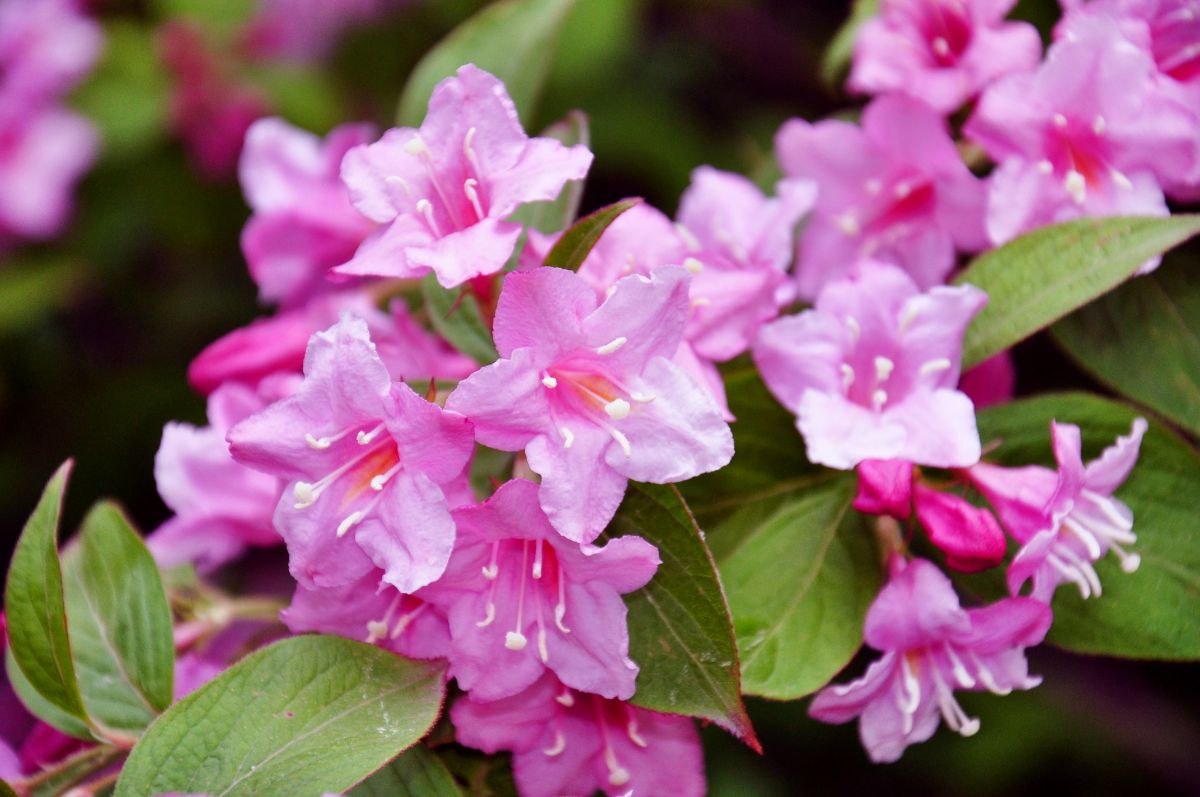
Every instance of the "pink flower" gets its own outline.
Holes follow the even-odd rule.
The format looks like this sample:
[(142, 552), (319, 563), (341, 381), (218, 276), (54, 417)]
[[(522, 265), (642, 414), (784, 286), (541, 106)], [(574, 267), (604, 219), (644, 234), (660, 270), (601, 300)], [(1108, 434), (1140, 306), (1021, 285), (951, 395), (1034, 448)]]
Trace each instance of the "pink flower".
[(993, 514), (985, 508), (976, 507), (961, 497), (918, 483), (913, 490), (913, 504), (919, 522), (933, 544), (945, 553), (947, 567), (964, 572), (972, 572), (995, 566), (1001, 562), (1006, 552), (1006, 542), (1004, 534)]
[(383, 571), (376, 569), (359, 579), (339, 586), (309, 588), (298, 584), (290, 607), (281, 612), (281, 619), (293, 633), (314, 632), (335, 634), (381, 646), (411, 658), (426, 659), (441, 658), (448, 655), (450, 639), (446, 618), (441, 612), (420, 598), (402, 593), (382, 580)]
[(860, 462), (857, 467), (858, 481), (858, 491), (853, 504), (855, 510), (868, 514), (885, 515), (904, 520), (911, 515), (913, 476), (913, 463), (903, 460), (880, 460), (868, 459)]
[(876, 99), (864, 110), (861, 127), (832, 119), (812, 124), (795, 118), (785, 123), (776, 136), (776, 152), (786, 175), (814, 179), (818, 185), (817, 206), (801, 237), (796, 277), (799, 296), (812, 301), (826, 283), (840, 278), (860, 259), (869, 257), (901, 265), (922, 289), (942, 283), (954, 264), (956, 248), (970, 252), (984, 248), (984, 186), (965, 167), (940, 115), (920, 101), (896, 94)]
[(103, 36), (99, 25), (81, 13), (79, 3), (72, 0), (6, 0), (0, 7), (0, 128), (26, 115), (31, 109), (56, 103), (91, 70), (103, 46)]
[(230, 448), (235, 460), (288, 481), (275, 515), (275, 524), (288, 546), (291, 572), (305, 588), (340, 586), (359, 579), (377, 567), (385, 570), (383, 580), (407, 594), (433, 581), (443, 573), (454, 542), (454, 529), (443, 487), (459, 479), (474, 447), (469, 421), (420, 398), (403, 382), (394, 382), (371, 341), (365, 321), (348, 316), (333, 327), (314, 336), (306, 353), (303, 382), (296, 394), (239, 423), (229, 433)]
[(618, 281), (602, 305), (584, 279), (570, 271), (545, 267), (506, 276), (495, 317), (494, 336), (501, 359), (462, 381), (447, 400), (447, 408), (472, 418), (479, 442), (501, 450), (524, 450), (531, 468), (542, 477), (539, 502), (555, 529), (575, 542), (590, 542), (604, 529), (620, 504), (628, 479), (659, 483), (678, 482), (726, 465), (733, 454), (732, 435), (713, 399), (669, 359), (679, 347), (688, 314), (688, 273), (679, 267), (662, 267), (649, 277), (634, 275)]
[(922, 294), (906, 274), (896, 267), (866, 261), (850, 276), (825, 287), (812, 310), (772, 322), (763, 328), (753, 352), (755, 361), (769, 389), (784, 406), (797, 415), (797, 425), (806, 442), (810, 461), (843, 470), (869, 459), (898, 459), (940, 467), (965, 466), (979, 461), (980, 443), (971, 401), (957, 389), (962, 337), (968, 323), (986, 302), (986, 294), (971, 286), (937, 286)]
[(1034, 73), (1007, 77), (986, 90), (964, 131), (1001, 164), (990, 180), (987, 228), (993, 243), (1002, 243), (1030, 229), (1083, 216), (1134, 215), (1167, 215), (1160, 180), (1171, 175), (1190, 174), (1196, 167), (1196, 124), (1189, 112), (1155, 88), (1156, 66), (1149, 56), (1122, 36), (1115, 25), (1098, 20), (1050, 47), (1045, 63)]
[(225, 437), (235, 424), (264, 408), (269, 402), (254, 389), (231, 382), (217, 389), (208, 399), (209, 426), (200, 428), (184, 423), (167, 423), (155, 462), (155, 479), (160, 495), (175, 515), (146, 539), (159, 566), (166, 568), (194, 561), (202, 571), (209, 571), (240, 556), (247, 546), (269, 546), (281, 542), (271, 520), (283, 486), (277, 479), (241, 465), (231, 459)]
[(849, 86), (854, 91), (871, 94), (903, 92), (922, 100), (941, 113), (952, 113), (999, 76), (1034, 69), (1041, 58), (1041, 41), (1035, 28), (1024, 22), (1003, 22), (1016, 0), (883, 0), (879, 15), (868, 20), (857, 34)]
[(547, 674), (523, 693), (494, 702), (480, 702), (467, 697), (457, 701), (450, 712), (459, 743), (490, 753), (512, 751), (515, 780), (522, 797), (553, 797), (592, 794), (598, 790), (611, 797), (631, 795), (672, 795), (676, 797), (702, 797), (706, 788), (700, 739), (690, 718), (655, 713), (622, 702), (568, 689)]
[(971, 399), (977, 410), (1005, 403), (1013, 399), (1017, 374), (1010, 351), (1004, 351), (985, 360), (965, 371), (960, 378), (959, 389)]
[(1039, 677), (1029, 675), (1023, 648), (1040, 643), (1051, 624), (1052, 614), (1046, 605), (1028, 598), (1008, 598), (982, 608), (963, 610), (949, 580), (931, 563), (917, 558), (906, 565), (897, 557), (892, 558), (893, 577), (876, 598), (866, 617), (865, 642), (885, 654), (871, 665), (863, 677), (848, 684), (828, 686), (819, 693), (810, 706), (810, 715), (821, 721), (840, 724), (859, 716), (860, 738), (873, 762), (892, 762), (899, 759), (908, 745), (928, 740), (936, 730), (940, 716), (952, 730), (968, 737), (979, 729), (979, 720), (967, 716), (952, 694), (959, 689), (1007, 694), (1014, 689), (1029, 689), (1041, 683)]
[(357, 290), (346, 290), (316, 297), (302, 307), (259, 320), (229, 333), (206, 347), (188, 367), (188, 381), (200, 393), (208, 393), (229, 380), (254, 385), (273, 374), (300, 373), (310, 336), (334, 324), (342, 314), (349, 313), (365, 320), (377, 350), (390, 372), (403, 379), (459, 379), (473, 372), (476, 364), (421, 327), (410, 315), (403, 301), (393, 301), (387, 314), (378, 310), (370, 294)]
[(515, 108), (502, 83), (486, 72), (468, 64), (435, 88), (421, 129), (404, 128), (389, 130), (378, 143), (352, 148), (343, 162), (342, 175), (356, 209), (383, 227), (367, 239), (350, 262), (336, 270), (343, 274), (415, 278), (434, 271), (440, 284), (450, 289), (473, 277), (498, 272), (511, 255), (523, 226), (506, 220), (522, 203), (554, 199), (567, 181), (582, 179), (590, 166), (592, 155), (584, 146), (566, 147), (550, 138), (529, 138), (522, 129)]
[(1060, 583), (1074, 582), (1084, 599), (1101, 594), (1101, 586), (1093, 564), (1111, 550), (1118, 556), (1122, 570), (1130, 574), (1140, 566), (1140, 556), (1121, 547), (1135, 543), (1132, 511), (1112, 494), (1128, 476), (1136, 462), (1147, 422), (1137, 417), (1129, 435), (1121, 437), (1086, 467), (1082, 464), (1080, 430), (1076, 425), (1052, 423), (1051, 430), (1058, 468), (1056, 472), (1036, 466), (1009, 468), (981, 463), (965, 471), (967, 476), (992, 504), (1011, 535), (1023, 545), (1008, 570), (1008, 585), (1014, 595), (1029, 578), (1033, 580), (1032, 597), (1048, 602)]
[(452, 640), (449, 655), (453, 677), (478, 700), (487, 701), (513, 696), (531, 685), (548, 669), (569, 687), (626, 700), (634, 694), (638, 666), (629, 659), (626, 608), (620, 596), (640, 588), (650, 581), (660, 563), (655, 547), (638, 537), (620, 537), (600, 547), (569, 542), (555, 531), (538, 505), (538, 485), (518, 478), (504, 484), (485, 504), (453, 510), (458, 536), (446, 574), (420, 594), (447, 612)]
[(247, 132), (239, 166), (240, 182), (253, 214), (242, 233), (241, 246), (263, 301), (280, 303), (285, 307), (296, 307), (325, 287), (328, 270), (349, 260), (363, 240), (375, 226), (352, 207), (345, 187), (340, 180), (340, 167), (343, 156), (351, 148), (371, 140), (371, 125), (344, 125), (333, 130), (324, 141), (275, 117), (257, 120)]

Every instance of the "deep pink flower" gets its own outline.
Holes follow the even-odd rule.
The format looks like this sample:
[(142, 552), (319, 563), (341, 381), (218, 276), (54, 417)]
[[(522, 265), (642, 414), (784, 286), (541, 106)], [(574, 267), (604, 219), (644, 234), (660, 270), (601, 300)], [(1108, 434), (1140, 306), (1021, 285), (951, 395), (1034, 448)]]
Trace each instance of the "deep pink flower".
[(948, 578), (931, 563), (917, 558), (906, 565), (893, 556), (893, 577), (872, 604), (865, 621), (866, 644), (884, 653), (860, 679), (847, 684), (826, 686), (810, 705), (810, 715), (822, 721), (841, 724), (859, 716), (860, 738), (873, 762), (891, 762), (899, 759), (908, 745), (928, 740), (937, 728), (940, 715), (949, 728), (967, 737), (978, 731), (979, 719), (968, 717), (953, 696), (954, 690), (987, 691), (1002, 695), (1039, 685), (1041, 678), (1029, 675), (1023, 648), (1040, 643), (1051, 624), (1051, 612), (1045, 604), (1026, 598), (1009, 598), (981, 608), (963, 610)]
[(868, 20), (857, 33), (848, 85), (852, 90), (870, 94), (903, 92), (922, 100), (942, 113), (951, 113), (1000, 76), (1034, 69), (1041, 57), (1041, 42), (1035, 27), (1023, 22), (1003, 22), (1016, 0), (882, 0), (879, 15)]
[(420, 595), (446, 611), (452, 638), (449, 655), (452, 675), (475, 699), (486, 701), (508, 697), (528, 688), (548, 669), (569, 687), (626, 700), (634, 694), (638, 666), (629, 659), (626, 608), (620, 595), (639, 589), (652, 578), (660, 562), (655, 547), (638, 537), (618, 537), (603, 547), (573, 543), (556, 532), (538, 505), (538, 485), (518, 478), (504, 484), (485, 504), (453, 510), (458, 537), (445, 575)]
[(275, 117), (257, 120), (248, 130), (239, 165), (239, 175), (245, 197), (253, 212), (241, 236), (242, 249), (263, 301), (278, 303), (286, 307), (297, 307), (327, 285), (328, 270), (349, 260), (363, 239), (374, 229), (374, 225), (351, 206), (347, 191), (340, 179), (340, 164), (347, 150), (371, 140), (374, 129), (369, 125), (344, 125), (333, 130), (324, 140)]
[(1146, 420), (1137, 418), (1129, 435), (1121, 437), (1095, 460), (1083, 466), (1080, 431), (1076, 425), (1052, 423), (1051, 430), (1058, 473), (1038, 466), (1008, 468), (982, 463), (967, 470), (966, 475), (994, 507), (1008, 531), (1022, 546), (1009, 569), (1008, 584), (1014, 594), (1032, 577), (1034, 597), (1047, 602), (1061, 582), (1075, 583), (1084, 598), (1101, 595), (1101, 584), (1092, 564), (1112, 550), (1119, 558), (1122, 570), (1128, 573), (1137, 570), (1141, 557), (1121, 547), (1135, 543), (1132, 511), (1111, 493), (1127, 478), (1137, 460), (1141, 440), (1147, 428)]
[(406, 0), (260, 0), (256, 16), (250, 21), (244, 34), (246, 47), (259, 58), (280, 59), (304, 63), (316, 61), (329, 53), (337, 44), (344, 30), (355, 25), (366, 23), (403, 4)]
[(402, 379), (460, 379), (473, 372), (476, 364), (421, 327), (410, 315), (403, 301), (393, 301), (387, 313), (378, 310), (370, 294), (357, 290), (347, 290), (316, 297), (300, 308), (258, 320), (224, 335), (204, 349), (188, 367), (188, 381), (194, 388), (205, 395), (225, 382), (234, 381), (254, 385), (275, 374), (300, 372), (308, 343), (313, 334), (327, 328), (347, 312), (366, 321), (378, 353), (393, 374)]
[(343, 162), (342, 175), (357, 210), (383, 227), (365, 241), (351, 261), (336, 271), (344, 274), (395, 277), (420, 277), (432, 271), (442, 286), (452, 288), (473, 277), (499, 272), (511, 255), (523, 226), (506, 220), (522, 203), (554, 199), (567, 181), (584, 178), (593, 157), (583, 145), (568, 147), (550, 138), (528, 138), (501, 81), (472, 65), (465, 65), (435, 88), (421, 129), (403, 128), (388, 130), (379, 142), (351, 149)]
[(282, 542), (271, 521), (283, 487), (278, 479), (236, 463), (229, 454), (226, 435), (235, 424), (264, 408), (269, 402), (256, 389), (230, 382), (213, 392), (208, 399), (209, 426), (200, 428), (184, 423), (167, 423), (155, 461), (155, 479), (160, 496), (175, 514), (146, 539), (160, 567), (169, 568), (187, 562), (193, 562), (204, 572), (241, 556), (247, 546), (268, 546)]
[(913, 489), (913, 503), (917, 518), (933, 544), (945, 553), (947, 566), (955, 570), (971, 572), (988, 568), (1000, 563), (1007, 551), (1004, 533), (991, 511), (973, 505), (960, 496), (938, 490), (918, 482)]
[(977, 410), (1011, 401), (1015, 392), (1016, 375), (1014, 365), (1010, 351), (1004, 351), (985, 360), (965, 371), (960, 378), (959, 389), (971, 399)]
[(905, 460), (881, 460), (867, 459), (857, 465), (858, 491), (853, 504), (855, 510), (869, 514), (886, 515), (903, 520), (911, 515), (913, 476), (913, 464)]
[(866, 261), (850, 276), (826, 286), (812, 309), (765, 325), (754, 349), (754, 359), (770, 391), (795, 415), (811, 461), (843, 470), (869, 459), (899, 459), (942, 467), (973, 465), (981, 454), (971, 401), (956, 389), (965, 327), (986, 302), (986, 294), (971, 286), (937, 286), (923, 294), (904, 272), (893, 266)]
[(801, 236), (796, 277), (800, 298), (813, 300), (825, 284), (841, 277), (861, 258), (874, 258), (901, 265), (922, 289), (942, 283), (955, 262), (955, 249), (973, 251), (984, 248), (984, 186), (965, 166), (941, 116), (922, 102), (897, 94), (875, 99), (863, 112), (862, 127), (832, 119), (812, 124), (796, 118), (785, 123), (776, 136), (776, 152), (786, 175), (814, 179), (819, 187), (816, 208)]
[(1197, 167), (1196, 123), (1182, 106), (1156, 89), (1157, 68), (1150, 56), (1123, 37), (1115, 24), (1095, 20), (1052, 46), (1043, 65), (1034, 73), (1010, 76), (988, 88), (964, 130), (1000, 164), (990, 181), (987, 227), (991, 240), (998, 244), (1036, 227), (1084, 216), (1168, 214), (1159, 181), (1172, 175), (1189, 174)]
[(445, 406), (472, 419), (480, 443), (507, 451), (524, 450), (531, 468), (542, 477), (539, 502), (555, 528), (571, 540), (590, 543), (605, 527), (621, 502), (628, 479), (660, 483), (681, 481), (726, 465), (733, 453), (731, 432), (711, 396), (669, 359), (679, 347), (688, 314), (688, 273), (679, 267), (662, 267), (649, 276), (635, 275), (619, 280), (601, 305), (583, 277), (564, 269), (544, 268), (507, 274), (495, 316), (494, 337), (501, 359), (460, 382)]
[(598, 790), (611, 797), (634, 795), (672, 795), (676, 797), (702, 797), (706, 788), (699, 736), (690, 718), (662, 714), (566, 688), (548, 673), (523, 693), (495, 702), (480, 702), (465, 696), (450, 710), (459, 743), (490, 753), (512, 751), (515, 780), (522, 797), (551, 797), (592, 794)]
[(426, 659), (441, 658), (448, 655), (450, 639), (446, 618), (439, 610), (420, 598), (404, 594), (382, 580), (383, 571), (376, 569), (357, 580), (340, 586), (308, 588), (298, 584), (291, 605), (281, 613), (281, 619), (293, 633), (314, 632), (331, 633), (381, 646), (411, 658)]
[(454, 529), (443, 487), (459, 479), (474, 448), (470, 422), (423, 399), (402, 382), (394, 382), (371, 341), (365, 321), (348, 316), (333, 327), (314, 336), (306, 353), (303, 382), (295, 395), (278, 402), (235, 426), (227, 436), (235, 460), (288, 481), (275, 515), (275, 525), (288, 545), (291, 573), (307, 588), (340, 586), (359, 579), (377, 567), (385, 570), (383, 580), (407, 594), (435, 580), (444, 570), (454, 542)]

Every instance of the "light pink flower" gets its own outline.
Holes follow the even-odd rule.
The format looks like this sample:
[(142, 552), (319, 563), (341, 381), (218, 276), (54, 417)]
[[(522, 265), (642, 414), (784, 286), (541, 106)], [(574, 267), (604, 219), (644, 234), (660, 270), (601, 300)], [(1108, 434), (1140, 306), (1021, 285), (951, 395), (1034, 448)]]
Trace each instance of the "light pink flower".
[(1140, 556), (1121, 547), (1135, 543), (1132, 511), (1111, 493), (1127, 478), (1137, 460), (1141, 439), (1148, 427), (1145, 419), (1135, 419), (1130, 434), (1119, 439), (1085, 467), (1081, 458), (1081, 435), (1077, 425), (1052, 423), (1051, 429), (1058, 472), (1036, 466), (1008, 468), (982, 463), (967, 470), (966, 475), (995, 508), (1009, 533), (1023, 545), (1008, 570), (1008, 585), (1014, 595), (1029, 578), (1033, 580), (1032, 596), (1048, 602), (1060, 583), (1074, 582), (1084, 599), (1101, 594), (1101, 585), (1093, 564), (1111, 551), (1117, 555), (1123, 572), (1132, 573), (1140, 566)]
[(1041, 58), (1041, 42), (1035, 27), (1023, 22), (1003, 22), (1016, 0), (882, 0), (879, 14), (866, 22), (859, 31), (855, 42), (849, 86), (854, 91), (871, 94), (903, 92), (922, 100), (941, 113), (952, 113), (999, 76), (1033, 69)]
[(195, 563), (202, 571), (209, 571), (240, 556), (248, 546), (269, 546), (282, 542), (273, 525), (272, 517), (282, 491), (280, 480), (236, 463), (230, 455), (225, 437), (232, 426), (264, 408), (269, 402), (256, 389), (230, 382), (213, 392), (208, 399), (209, 426), (200, 428), (184, 423), (167, 423), (155, 461), (155, 479), (160, 496), (175, 514), (146, 539), (148, 545), (160, 567), (169, 568), (187, 562)]
[(242, 249), (262, 300), (294, 308), (325, 288), (328, 270), (349, 260), (363, 239), (375, 228), (372, 223), (353, 208), (340, 177), (340, 164), (347, 150), (371, 140), (373, 131), (370, 125), (344, 125), (333, 130), (324, 140), (277, 118), (258, 119), (248, 130), (239, 165), (239, 175), (245, 197), (253, 212), (241, 236)]
[(382, 579), (383, 571), (376, 569), (359, 579), (340, 586), (309, 588), (298, 584), (290, 606), (281, 613), (281, 619), (293, 633), (314, 632), (335, 634), (381, 646), (408, 657), (422, 659), (444, 658), (449, 652), (450, 637), (446, 618), (441, 612), (419, 597), (403, 594)]
[(810, 461), (845, 470), (867, 459), (901, 459), (920, 464), (942, 467), (974, 465), (981, 453), (972, 402), (957, 389), (963, 331), (988, 298), (973, 286), (937, 286), (923, 294), (904, 272), (893, 266), (866, 261), (851, 276), (826, 286), (813, 309), (765, 325), (754, 348), (754, 359), (769, 389), (797, 418), (797, 426), (805, 440)]
[(531, 468), (542, 477), (539, 502), (555, 528), (571, 540), (589, 543), (603, 530), (616, 511), (629, 479), (659, 483), (677, 482), (724, 466), (732, 457), (733, 443), (729, 428), (711, 396), (669, 359), (678, 350), (688, 314), (688, 273), (679, 267), (662, 267), (649, 277), (635, 275), (619, 280), (601, 305), (583, 277), (563, 269), (543, 268), (507, 274), (497, 308), (493, 333), (501, 359), (460, 382), (447, 401), (447, 408), (472, 418), (480, 443), (501, 450), (524, 450)]
[(952, 694), (956, 690), (987, 691), (1002, 695), (1039, 685), (1041, 678), (1029, 675), (1024, 648), (1041, 642), (1051, 623), (1051, 612), (1045, 604), (1026, 598), (1008, 598), (982, 608), (963, 610), (948, 578), (928, 561), (916, 559), (906, 565), (897, 556), (892, 559), (893, 577), (876, 598), (866, 616), (865, 643), (885, 654), (870, 665), (864, 676), (848, 684), (827, 686), (816, 696), (808, 711), (820, 721), (842, 724), (858, 716), (860, 737), (873, 762), (898, 761), (907, 746), (927, 740), (935, 731), (941, 717), (951, 729), (967, 737), (978, 731), (979, 719), (968, 717)]
[(548, 673), (525, 692), (499, 701), (481, 702), (466, 697), (457, 701), (450, 712), (459, 743), (490, 753), (512, 750), (514, 775), (522, 797), (553, 797), (592, 794), (598, 790), (611, 797), (631, 795), (671, 795), (675, 797), (701, 797), (706, 789), (700, 738), (690, 718), (662, 714), (566, 688)]
[(786, 175), (814, 179), (819, 187), (816, 208), (801, 236), (796, 277), (800, 297), (812, 301), (826, 283), (842, 277), (858, 260), (869, 257), (894, 263), (904, 268), (922, 289), (942, 283), (955, 263), (955, 249), (973, 251), (984, 248), (984, 186), (965, 166), (941, 116), (922, 102), (902, 95), (888, 95), (870, 102), (863, 114), (861, 127), (832, 119), (812, 124), (796, 118), (785, 123), (776, 136), (776, 152)]
[(637, 536), (620, 537), (601, 547), (570, 542), (555, 531), (538, 505), (538, 485), (516, 478), (504, 485), (484, 504), (453, 510), (458, 533), (453, 554), (444, 576), (420, 594), (447, 612), (452, 639), (449, 655), (452, 675), (476, 700), (487, 701), (508, 697), (528, 688), (548, 669), (568, 686), (612, 698), (628, 699), (634, 692), (638, 666), (629, 659), (626, 608), (621, 595), (640, 588), (650, 581), (660, 563), (656, 548)]
[(499, 272), (511, 255), (523, 226), (507, 219), (524, 202), (555, 199), (566, 182), (585, 177), (593, 156), (583, 145), (568, 147), (551, 138), (528, 138), (501, 81), (472, 65), (465, 65), (435, 88), (421, 129), (403, 128), (389, 130), (378, 143), (352, 148), (343, 162), (342, 175), (356, 209), (382, 227), (365, 241), (351, 261), (336, 270), (343, 274), (395, 277), (420, 277), (432, 271), (442, 286), (452, 288), (473, 277)]
[(227, 436), (235, 460), (288, 481), (276, 511), (275, 526), (288, 544), (290, 571), (307, 588), (340, 586), (359, 579), (377, 567), (384, 570), (383, 580), (407, 594), (431, 582), (443, 573), (454, 542), (454, 528), (443, 486), (459, 480), (474, 446), (469, 421), (421, 398), (402, 382), (395, 382), (371, 341), (365, 321), (349, 317), (313, 337), (306, 353), (303, 382), (295, 395), (274, 404), (235, 426)]
[(81, 13), (79, 3), (74, 0), (6, 0), (0, 7), (0, 128), (37, 108), (55, 104), (81, 79), (90, 71), (102, 49), (103, 39), (99, 25)]
[(1136, 215), (1167, 215), (1160, 179), (1191, 172), (1197, 167), (1196, 122), (1184, 108), (1155, 88), (1157, 69), (1150, 56), (1123, 37), (1115, 24), (1096, 20), (1052, 46), (1043, 65), (1034, 73), (1010, 76), (988, 88), (964, 130), (1000, 164), (990, 181), (987, 226), (990, 239), (998, 245), (1030, 229), (1083, 216)]

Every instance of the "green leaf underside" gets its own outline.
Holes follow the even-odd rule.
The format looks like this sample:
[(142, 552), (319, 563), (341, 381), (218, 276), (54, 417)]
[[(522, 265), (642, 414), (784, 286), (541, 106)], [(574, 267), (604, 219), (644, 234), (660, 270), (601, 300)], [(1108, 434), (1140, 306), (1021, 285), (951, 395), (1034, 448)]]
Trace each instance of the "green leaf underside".
[(640, 667), (636, 693), (631, 702), (647, 709), (709, 719), (757, 749), (757, 740), (740, 696), (738, 660), (728, 610), (711, 556), (704, 543), (703, 535), (678, 491), (672, 486), (629, 483), (625, 499), (605, 535), (613, 537), (636, 533), (657, 546), (662, 563), (652, 581), (644, 588), (626, 596), (631, 657)]
[(96, 505), (83, 521), (80, 537), (62, 554), (70, 638), (84, 702), (91, 717), (108, 729), (139, 732), (171, 704), (173, 694), (174, 651), (171, 614), (157, 566), (142, 541), (117, 506), (106, 501)]
[(105, 769), (124, 755), (121, 751), (111, 746), (105, 745), (85, 749), (52, 766), (55, 771), (54, 775), (41, 774), (38, 783), (26, 787), (28, 797), (56, 797), (67, 794), (70, 788), (81, 783)]
[(1195, 262), (1180, 258), (1166, 261), (1155, 273), (1134, 279), (1055, 325), (1052, 332), (1056, 341), (1088, 372), (1124, 395), (1160, 413), (1194, 435), (1200, 436), (1200, 282), (1194, 278)]
[[(1153, 420), (1141, 446), (1139, 461), (1126, 482), (1114, 494), (1132, 509), (1138, 542), (1131, 548), (1141, 556), (1141, 567), (1133, 574), (1122, 573), (1115, 556), (1109, 555), (1095, 565), (1103, 588), (1103, 595), (1084, 602), (1073, 585), (1062, 584), (1053, 599), (1054, 621), (1048, 639), (1058, 646), (1083, 653), (1152, 659), (1189, 660), (1200, 658), (1200, 536), (1197, 532), (1195, 501), (1200, 492), (1200, 454)], [(1040, 464), (1053, 468), (1049, 423), (1052, 419), (1081, 426), (1085, 464), (1120, 436), (1128, 433), (1136, 411), (1117, 402), (1082, 393), (1067, 393), (1029, 399), (983, 410), (978, 417), (982, 440), (1002, 442), (991, 458), (1008, 465)]]
[(641, 198), (634, 197), (625, 199), (604, 207), (579, 220), (563, 234), (547, 255), (543, 265), (577, 271), (607, 228), (626, 211), (642, 202)]
[(443, 667), (432, 663), (411, 661), (376, 647), (337, 637), (309, 635), (285, 639), (251, 655), (169, 709), (147, 731), (128, 759), (116, 789), (116, 797), (135, 797), (166, 792), (283, 797), (345, 791), (373, 773), (425, 735), (436, 720), (444, 698)]
[(72, 464), (69, 460), (59, 468), (48, 483), (15, 548), (9, 570), (4, 603), (6, 610), (7, 632), (14, 658), (28, 682), (45, 700), (66, 714), (85, 721), (87, 716), (82, 700), (72, 659), (67, 629), (62, 574), (57, 551), (57, 530), (65, 486)]
[(976, 258), (953, 282), (957, 284), (971, 284), (989, 293), (989, 303), (967, 329), (963, 352), (963, 367), (973, 366), (1023, 340), (1119, 285), (1148, 261), (1200, 232), (1200, 214), (1182, 214), (1169, 217), (1131, 217), (1085, 218), (1035, 230)]
[(868, 519), (850, 508), (855, 491), (854, 477), (847, 474), (821, 485), (801, 488), (752, 503), (725, 519), (710, 535), (715, 539), (725, 539), (719, 567), (729, 601), (742, 660), (742, 687), (746, 693), (777, 699), (796, 699), (819, 689), (849, 662), (861, 645), (864, 614), (880, 588), (881, 572)]
[(401, 97), (397, 114), (398, 124), (417, 127), (424, 118), (429, 99), (436, 84), (454, 73), (462, 65), (470, 63), (490, 72), (503, 81), (518, 110), (526, 122), (532, 117), (535, 105), (549, 74), (555, 42), (564, 21), (575, 0), (505, 0), (489, 5), (457, 27), (422, 58), (409, 77)]
[(441, 759), (422, 745), (416, 745), (403, 753), (386, 767), (373, 775), (348, 793), (348, 797), (461, 797), (463, 792)]
[(28, 711), (43, 721), (67, 735), (91, 742), (96, 738), (83, 720), (64, 711), (48, 701), (33, 687), (15, 661), (11, 647), (5, 653), (5, 671), (9, 682), (17, 696)]
[(465, 287), (452, 291), (445, 290), (437, 283), (435, 275), (430, 274), (422, 280), (421, 290), (429, 315), (429, 319), (436, 332), (460, 351), (483, 365), (493, 363), (498, 357), (489, 329), (484, 320), (475, 296)]
[[(574, 223), (579, 211), (585, 184), (585, 180), (573, 180), (567, 182), (556, 199), (526, 203), (517, 209), (510, 219), (546, 234), (556, 233), (568, 228)], [(590, 134), (587, 114), (576, 110), (568, 113), (566, 117), (543, 131), (541, 136), (553, 138), (568, 146), (580, 144), (590, 147)]]

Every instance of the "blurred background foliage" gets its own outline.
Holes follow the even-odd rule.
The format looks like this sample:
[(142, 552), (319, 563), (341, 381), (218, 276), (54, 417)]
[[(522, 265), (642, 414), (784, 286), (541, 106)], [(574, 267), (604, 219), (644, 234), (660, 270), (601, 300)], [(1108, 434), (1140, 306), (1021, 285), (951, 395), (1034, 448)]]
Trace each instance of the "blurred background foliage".
[[(186, 365), (206, 344), (261, 312), (239, 250), (238, 235), (248, 214), (231, 167), (199, 164), (176, 133), (180, 111), (179, 51), (208, 51), (224, 89), (244, 95), (248, 105), (322, 134), (340, 122), (366, 120), (386, 129), (408, 72), (431, 45), (484, 4), (481, 0), (430, 0), (402, 5), (382, 20), (346, 32), (328, 57), (306, 64), (250, 59), (238, 49), (238, 29), (255, 11), (256, 0), (109, 0), (90, 4), (105, 27), (107, 43), (100, 65), (71, 98), (74, 106), (97, 122), (104, 142), (100, 161), (79, 187), (73, 223), (59, 240), (15, 249), (0, 262), (0, 554), (5, 559), (48, 474), (68, 455), (78, 459), (65, 521), (69, 529), (97, 496), (117, 496), (146, 531), (168, 516), (154, 489), (153, 458), (166, 420), (204, 421), (204, 401), (185, 384)], [(849, 4), (811, 0), (581, 0), (567, 20), (546, 92), (527, 129), (539, 130), (577, 107), (589, 114), (596, 161), (584, 197), (584, 211), (635, 194), (672, 213), (693, 167), (705, 163), (754, 175), (769, 175), (772, 132), (788, 116), (815, 118), (852, 109), (853, 102), (820, 80), (822, 53), (849, 12)], [(1200, 703), (1193, 686), (1195, 667), (1089, 660), (1048, 649), (1033, 651), (1034, 670), (1047, 676), (1044, 687), (1002, 699), (968, 694), (963, 705), (983, 719), (983, 732), (968, 741), (944, 732), (891, 767), (869, 765), (850, 726), (832, 728), (806, 719), (804, 704), (750, 702), (766, 755), (760, 758), (714, 728), (706, 730), (713, 795), (916, 793), (930, 795), (1040, 793), (1122, 794), (1135, 790), (1200, 794)], [(1020, 393), (1070, 386), (1097, 388), (1042, 339), (1017, 350)], [(1054, 0), (1022, 0), (1015, 13), (1047, 31), (1058, 13)], [(1170, 257), (1176, 264), (1197, 259), (1195, 246)]]

